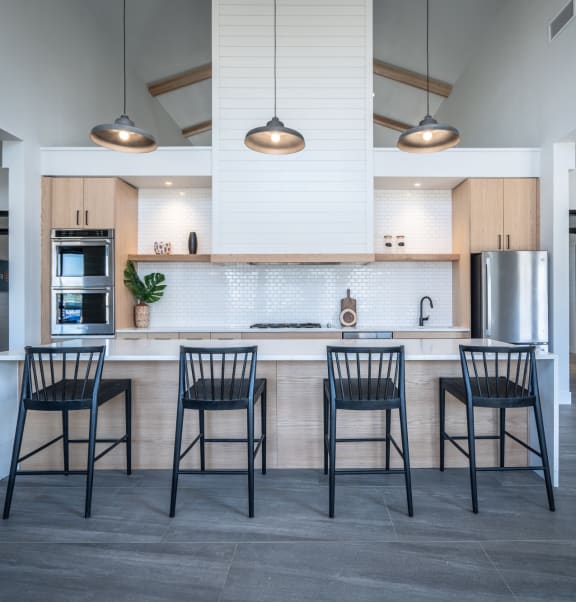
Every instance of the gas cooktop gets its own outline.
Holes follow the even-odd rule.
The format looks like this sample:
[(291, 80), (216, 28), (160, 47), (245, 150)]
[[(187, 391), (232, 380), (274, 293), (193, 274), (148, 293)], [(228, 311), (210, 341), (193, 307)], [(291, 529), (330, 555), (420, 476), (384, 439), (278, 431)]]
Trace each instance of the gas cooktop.
[(277, 329), (302, 328), (320, 328), (322, 327), (320, 323), (315, 323), (310, 322), (306, 323), (256, 323), (251, 325), (250, 328), (266, 329), (267, 328)]

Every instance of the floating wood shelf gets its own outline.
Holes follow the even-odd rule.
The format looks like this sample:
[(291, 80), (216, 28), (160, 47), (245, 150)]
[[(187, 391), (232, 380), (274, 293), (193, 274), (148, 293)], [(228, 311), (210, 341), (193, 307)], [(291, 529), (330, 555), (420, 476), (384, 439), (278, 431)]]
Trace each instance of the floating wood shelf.
[(424, 262), (457, 261), (461, 258), (459, 254), (438, 253), (423, 253), (419, 254), (409, 253), (386, 253), (382, 254), (376, 254), (375, 261), (380, 262), (396, 262), (400, 261), (411, 262), (423, 261)]
[(196, 254), (172, 254), (168, 255), (148, 254), (142, 255), (128, 255), (128, 259), (137, 262), (210, 262), (211, 256), (207, 254), (200, 255)]
[(360, 263), (385, 262), (428, 262), (459, 261), (461, 255), (442, 253), (431, 254), (397, 253), (387, 253), (374, 255), (368, 254), (284, 254), (232, 254), (212, 255), (204, 254), (200, 255), (182, 254), (159, 255), (153, 254), (129, 255), (128, 259), (137, 262), (172, 262), (193, 263), (202, 262), (225, 263), (329, 263)]

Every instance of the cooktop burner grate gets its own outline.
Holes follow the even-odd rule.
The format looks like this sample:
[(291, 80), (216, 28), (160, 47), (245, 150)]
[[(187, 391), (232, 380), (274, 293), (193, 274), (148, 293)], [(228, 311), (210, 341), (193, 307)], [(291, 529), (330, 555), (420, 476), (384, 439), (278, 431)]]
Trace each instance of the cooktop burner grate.
[(251, 325), (250, 328), (262, 329), (273, 328), (271, 329), (292, 328), (296, 328), (294, 329), (303, 328), (320, 328), (323, 326), (319, 323), (306, 322), (308, 323), (256, 323)]

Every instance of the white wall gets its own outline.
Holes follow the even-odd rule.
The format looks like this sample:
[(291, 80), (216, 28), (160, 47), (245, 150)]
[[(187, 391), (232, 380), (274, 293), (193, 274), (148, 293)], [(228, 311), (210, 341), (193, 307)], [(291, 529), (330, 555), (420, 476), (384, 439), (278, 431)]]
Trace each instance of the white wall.
[(567, 215), (569, 207), (569, 170), (574, 168), (574, 145), (568, 142), (576, 140), (576, 112), (573, 107), (576, 96), (576, 79), (572, 75), (571, 65), (576, 54), (576, 19), (552, 42), (548, 42), (548, 23), (565, 4), (567, 0), (510, 0), (503, 4), (499, 17), (485, 33), (484, 43), (457, 82), (451, 96), (444, 102), (437, 115), (438, 119), (457, 125), (462, 133), (462, 144), (466, 146), (541, 146), (541, 245), (550, 252), (551, 348), (560, 355), (559, 370), (560, 396), (563, 401), (569, 402), (569, 336), (567, 327), (569, 316), (568, 284), (569, 278)]
[(278, 116), (286, 125), (302, 132), (307, 142), (306, 150), (287, 156), (264, 155), (247, 149), (243, 143), (245, 132), (271, 120), (273, 112), (273, 3), (268, 0), (214, 0), (213, 101), (213, 168), (214, 220), (213, 243), (215, 253), (359, 253), (372, 251), (372, 79), (371, 0), (307, 1), (278, 0)]
[[(5, 142), (2, 165), (10, 169), (9, 205), (11, 231), (19, 234), (11, 237), (11, 325), (11, 346), (38, 342), (40, 330), (39, 309), (40, 287), (40, 145), (89, 145), (89, 131), (95, 124), (113, 121), (122, 111), (121, 40), (109, 38), (107, 29), (97, 24), (83, 3), (72, 0), (44, 0), (40, 2), (23, 2), (19, 0), (2, 0), (0, 30), (0, 81), (2, 85), (0, 96), (0, 128), (22, 142)], [(155, 133), (162, 144), (183, 144), (178, 128), (157, 102), (148, 95), (144, 83), (128, 72), (128, 112), (136, 124)]]

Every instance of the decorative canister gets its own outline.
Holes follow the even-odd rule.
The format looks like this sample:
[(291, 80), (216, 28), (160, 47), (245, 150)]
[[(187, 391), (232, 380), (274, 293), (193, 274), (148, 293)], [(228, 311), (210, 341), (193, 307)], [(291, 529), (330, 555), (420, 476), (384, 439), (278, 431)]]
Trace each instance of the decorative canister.
[(154, 244), (154, 250), (155, 254), (162, 255), (167, 255), (171, 254), (171, 242), (155, 241)]
[(189, 233), (188, 242), (188, 246), (189, 254), (196, 254), (197, 252), (197, 244), (198, 246), (197, 233), (195, 232), (191, 232)]

